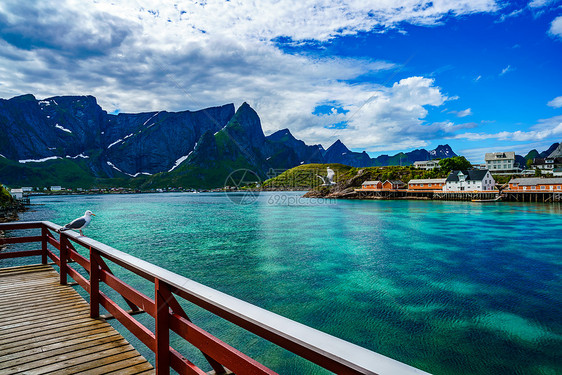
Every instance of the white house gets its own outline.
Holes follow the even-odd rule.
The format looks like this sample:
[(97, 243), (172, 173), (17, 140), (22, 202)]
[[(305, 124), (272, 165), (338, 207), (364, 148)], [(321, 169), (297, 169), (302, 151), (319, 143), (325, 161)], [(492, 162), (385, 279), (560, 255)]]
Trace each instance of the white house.
[(485, 158), (486, 168), (494, 173), (517, 173), (521, 171), (521, 169), (515, 162), (515, 152), (496, 152), (492, 153), (486, 153)]
[(440, 168), (439, 164), (439, 160), (431, 160), (427, 161), (415, 161), (414, 163), (414, 167), (420, 169), (431, 170), (435, 168)]
[(11, 188), (10, 193), (14, 199), (19, 199), (20, 201), (23, 197), (23, 191), (20, 187), (20, 189), (12, 189)]
[(474, 170), (456, 171), (452, 171), (447, 178), (443, 191), (489, 191), (494, 190), (495, 181), (489, 170)]
[(62, 187), (60, 186), (51, 186), (50, 189), (52, 191), (62, 191)]

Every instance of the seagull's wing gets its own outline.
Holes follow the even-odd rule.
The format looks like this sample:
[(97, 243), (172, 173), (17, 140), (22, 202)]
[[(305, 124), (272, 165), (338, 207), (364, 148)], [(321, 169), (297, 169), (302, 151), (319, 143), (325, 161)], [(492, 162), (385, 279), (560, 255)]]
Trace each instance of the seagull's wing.
[(335, 174), (335, 173), (332, 169), (328, 168), (327, 169), (327, 178), (330, 180), (332, 180)]
[(86, 219), (83, 217), (81, 217), (76, 219), (70, 223), (64, 226), (66, 227), (63, 228), (70, 229), (79, 229), (83, 227), (86, 223)]

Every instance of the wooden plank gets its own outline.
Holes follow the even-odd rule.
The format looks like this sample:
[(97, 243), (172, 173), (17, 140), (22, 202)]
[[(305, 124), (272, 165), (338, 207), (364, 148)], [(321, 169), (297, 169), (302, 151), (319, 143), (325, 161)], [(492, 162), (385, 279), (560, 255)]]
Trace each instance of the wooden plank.
[(45, 286), (41, 287), (39, 286), (29, 290), (16, 291), (9, 293), (3, 293), (3, 299), (7, 299), (2, 303), (17, 303), (21, 301), (26, 301), (32, 298), (36, 298), (41, 299), (48, 297), (55, 297), (68, 295), (73, 294), (74, 290), (70, 288), (58, 289), (52, 290), (52, 288)]
[(137, 353), (131, 345), (108, 349), (94, 353), (90, 353), (86, 356), (77, 357), (55, 364), (45, 367), (38, 368), (33, 370), (33, 374), (42, 374), (54, 372), (65, 374), (73, 374), (76, 370), (74, 369), (94, 368), (104, 364), (106, 361), (110, 362), (112, 361), (111, 357), (121, 354), (130, 352)]
[(25, 289), (20, 291), (9, 292), (3, 293), (2, 302), (4, 305), (8, 303), (12, 303), (16, 304), (20, 302), (30, 301), (33, 299), (37, 299), (41, 300), (48, 297), (52, 297), (56, 298), (60, 296), (62, 297), (69, 295), (75, 296), (75, 291), (71, 288), (58, 288), (53, 290), (52, 286), (37, 286), (36, 288), (29, 290)]
[(34, 256), (38, 256), (42, 255), (42, 250), (29, 250), (25, 251), (21, 251), (5, 252), (0, 253), (0, 260), (5, 259), (17, 258), (24, 257)]
[(45, 319), (45, 315), (54, 314), (65, 316), (70, 316), (83, 313), (83, 310), (87, 309), (87, 305), (83, 308), (72, 305), (73, 306), (52, 306), (48, 308), (43, 309), (31, 312), (23, 316), (20, 314), (15, 314), (4, 316), (3, 315), (2, 320), (3, 324), (10, 324), (14, 322), (23, 321), (27, 319), (31, 321), (39, 319)]
[(72, 335), (61, 340), (61, 338), (57, 338), (49, 340), (34, 341), (30, 344), (2, 350), (2, 357), (0, 357), (0, 362), (24, 356), (32, 355), (34, 353), (38, 353), (82, 342), (101, 339), (106, 338), (104, 337), (121, 336), (118, 332), (111, 328), (108, 328), (95, 331), (88, 331)]
[(100, 333), (108, 334), (115, 330), (110, 326), (100, 326), (92, 330), (92, 327), (81, 327), (63, 332), (58, 335), (42, 337), (33, 337), (19, 341), (15, 341), (4, 345), (0, 345), (0, 352), (14, 352), (14, 350), (24, 350), (42, 346), (47, 344), (60, 342), (64, 340), (71, 340), (75, 338), (82, 337), (84, 334), (93, 335)]
[(125, 368), (141, 364), (143, 364), (151, 369), (152, 367), (144, 358), (133, 351), (122, 353), (105, 358), (104, 357), (103, 363), (94, 363), (88, 362), (84, 364), (74, 366), (65, 370), (71, 371), (75, 374), (86, 374), (91, 375), (106, 374), (114, 371), (118, 371)]
[(130, 375), (135, 375), (140, 373), (141, 372), (152, 370), (151, 367), (148, 367), (148, 363), (144, 363), (125, 368), (117, 371), (107, 373), (109, 374)]
[[(74, 344), (63, 343), (64, 346), (58, 345), (59, 347), (49, 350), (45, 346), (24, 352), (16, 353), (6, 357), (3, 355), (0, 359), (0, 369), (11, 367), (30, 362), (30, 359), (36, 361), (57, 356), (63, 354), (109, 343), (128, 344), (118, 333), (112, 336), (108, 336), (94, 340), (72, 343)], [(33, 354), (33, 356), (27, 356), (25, 353)]]
[(33, 268), (41, 268), (46, 270), (50, 270), (49, 268), (42, 264), (32, 264), (30, 265), (16, 266), (1, 268), (0, 271), (0, 275), (14, 271), (19, 272), (26, 269)]
[(71, 305), (72, 306), (57, 305), (59, 306), (53, 305), (53, 306), (39, 310), (33, 311), (23, 315), (18, 312), (10, 315), (6, 315), (2, 316), (2, 323), (0, 323), (0, 327), (22, 321), (32, 321), (40, 319), (45, 319), (45, 315), (68, 316), (72, 316), (78, 314), (83, 314), (83, 310), (88, 308), (84, 305), (83, 307)]
[(105, 321), (89, 318), (89, 305), (73, 288), (59, 285), (59, 274), (50, 265), (28, 265), (0, 270), (0, 354), (0, 374), (9, 374), (20, 372), (38, 374), (54, 372), (67, 373), (83, 372), (90, 373), (136, 373), (152, 371), (152, 366), (113, 328)]
[[(47, 328), (44, 321), (36, 320), (35, 321), (25, 322), (20, 322), (15, 324), (7, 325), (0, 327), (0, 337), (4, 337), (13, 333), (20, 332), (25, 333), (38, 327), (43, 329)], [(89, 317), (85, 317), (84, 315), (73, 315), (75, 316), (59, 317), (54, 317), (49, 320), (48, 324), (55, 327), (63, 323), (77, 323), (80, 321), (89, 321)]]
[(14, 373), (32, 370), (34, 374), (39, 374), (54, 371), (59, 371), (76, 364), (91, 361), (96, 353), (111, 351), (108, 353), (103, 353), (109, 355), (123, 351), (134, 350), (130, 344), (119, 342), (113, 343), (107, 343), (74, 351), (68, 352), (54, 356), (49, 356), (35, 360), (33, 357), (20, 360), (9, 361), (1, 364), (3, 372), (10, 373)]
[[(0, 309), (0, 314), (2, 315), (7, 314), (11, 312), (20, 311), (24, 312), (27, 310), (35, 309), (39, 309), (50, 306), (55, 306), (59, 305), (55, 303), (55, 304), (51, 301), (31, 301), (33, 302), (21, 304), (21, 307), (19, 308), (16, 306), (7, 306), (4, 308)], [(61, 298), (60, 305), (69, 305), (79, 306), (84, 304), (84, 301), (74, 297), (68, 299), (62, 300)]]
[(90, 321), (86, 321), (74, 322), (70, 322), (67, 324), (62, 323), (52, 327), (48, 327), (48, 331), (46, 331), (46, 326), (34, 328), (29, 330), (24, 333), (19, 333), (4, 335), (0, 336), (0, 344), (16, 340), (23, 338), (32, 337), (36, 337), (43, 334), (47, 332), (51, 334), (56, 334), (69, 328), (70, 327), (93, 326), (97, 326), (101, 324), (108, 324), (100, 321)]
[(0, 238), (0, 245), (9, 244), (28, 243), (37, 242), (41, 242), (42, 240), (42, 236), (30, 236), (26, 237), (12, 237)]

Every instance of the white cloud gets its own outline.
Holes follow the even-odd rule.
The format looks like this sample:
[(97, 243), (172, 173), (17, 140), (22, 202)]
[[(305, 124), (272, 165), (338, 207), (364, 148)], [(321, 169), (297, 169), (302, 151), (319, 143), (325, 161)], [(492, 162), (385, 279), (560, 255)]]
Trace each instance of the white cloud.
[(503, 69), (502, 70), (500, 74), (500, 76), (502, 76), (511, 71), (516, 70), (510, 66), (512, 65), (509, 65), (507, 66)]
[(455, 114), (456, 116), (461, 118), (464, 117), (472, 115), (472, 113), (471, 108), (467, 108), (467, 109), (459, 111), (450, 111), (449, 113)]
[(558, 96), (547, 103), (547, 105), (556, 108), (561, 108), (562, 106), (562, 96)]
[(528, 5), (529, 7), (534, 8), (539, 8), (549, 5), (555, 1), (556, 0), (532, 0)]
[[(438, 0), (431, 3), (422, 0), (386, 1), (341, 0), (313, 2), (290, 0), (246, 2), (241, 0), (204, 2), (190, 1), (175, 5), (166, 0), (138, 1), (65, 0), (54, 6), (44, 2), (22, 2), (18, 0), (3, 0), (0, 4), (0, 35), (12, 35), (0, 40), (0, 96), (9, 97), (31, 92), (41, 98), (56, 95), (95, 95), (103, 109), (111, 111), (117, 108), (124, 112), (197, 109), (232, 102), (238, 105), (246, 100), (259, 112), (266, 133), (287, 127), (308, 143), (319, 142), (327, 144), (339, 135), (350, 147), (391, 148), (399, 144), (415, 147), (424, 146), (429, 138), (465, 127), (448, 123), (424, 124), (430, 106), (438, 106), (457, 97), (446, 95), (434, 80), (422, 77), (410, 77), (388, 85), (351, 83), (361, 76), (374, 76), (399, 67), (394, 62), (343, 58), (316, 58), (305, 55), (284, 53), (278, 42), (322, 44), (338, 36), (369, 32), (397, 31), (403, 23), (427, 26), (439, 24), (451, 17), (483, 12), (495, 12), (499, 7), (495, 0)], [(316, 106), (335, 101), (348, 112), (317, 116), (312, 114)], [(347, 121), (348, 127), (339, 131), (325, 127)]]
[(504, 131), (496, 133), (467, 133), (459, 134), (454, 137), (456, 139), (466, 139), (474, 141), (481, 140), (494, 139), (504, 141), (539, 141), (551, 138), (554, 138), (562, 136), (562, 115), (546, 119), (542, 119), (528, 131), (513, 131), (515, 132)]
[(550, 35), (554, 36), (555, 37), (562, 38), (562, 16), (558, 17), (552, 21), (551, 26), (549, 30)]

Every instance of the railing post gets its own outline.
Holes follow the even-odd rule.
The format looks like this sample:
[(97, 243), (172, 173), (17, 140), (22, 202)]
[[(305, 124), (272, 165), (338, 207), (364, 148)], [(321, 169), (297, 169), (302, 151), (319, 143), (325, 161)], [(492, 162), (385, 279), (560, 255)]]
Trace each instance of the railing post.
[(62, 232), (60, 235), (60, 284), (63, 285), (67, 285), (67, 270), (68, 248), (68, 240), (65, 235)]
[(162, 288), (166, 290), (167, 286), (157, 278), (155, 278), (155, 302), (156, 306), (155, 329), (156, 346), (155, 351), (156, 373), (158, 375), (169, 375), (170, 360), (169, 339), (169, 307), (165, 298), (165, 293), (161, 292)]
[(90, 246), (90, 253), (89, 251), (90, 259), (90, 318), (99, 318), (99, 307), (100, 299), (99, 288), (100, 272), (99, 265), (96, 259), (96, 254), (94, 249)]
[(42, 252), (41, 254), (42, 264), (46, 265), (47, 263), (47, 246), (48, 240), (47, 242), (48, 235), (48, 231), (44, 224), (41, 227), (42, 239), (41, 244), (42, 242)]

